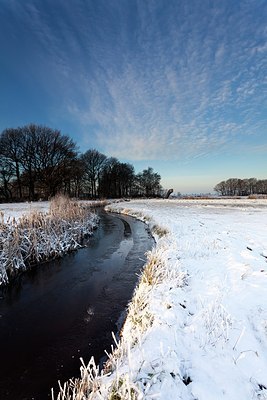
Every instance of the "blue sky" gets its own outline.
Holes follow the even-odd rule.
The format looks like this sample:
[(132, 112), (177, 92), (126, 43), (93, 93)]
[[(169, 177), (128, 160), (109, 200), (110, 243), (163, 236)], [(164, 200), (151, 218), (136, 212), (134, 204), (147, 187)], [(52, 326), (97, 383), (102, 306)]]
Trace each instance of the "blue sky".
[(41, 0), (0, 0), (0, 131), (8, 127), (15, 127), (33, 122), (59, 129), (73, 138), (82, 152), (94, 147), (105, 154), (133, 164), (137, 173), (149, 165), (162, 175), (162, 186), (186, 193), (212, 191), (215, 184), (230, 177), (246, 177), (267, 178), (267, 0)]

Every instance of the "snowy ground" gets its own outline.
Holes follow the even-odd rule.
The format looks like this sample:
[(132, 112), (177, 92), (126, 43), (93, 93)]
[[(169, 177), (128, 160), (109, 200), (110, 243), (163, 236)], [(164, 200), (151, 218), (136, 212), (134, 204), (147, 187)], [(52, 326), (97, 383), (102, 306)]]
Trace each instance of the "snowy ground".
[[(95, 393), (82, 398), (108, 399), (112, 398), (204, 400), (267, 400), (267, 222), (267, 200), (219, 200), (164, 200), (134, 201), (109, 205), (109, 209), (135, 216), (144, 220), (155, 234), (157, 241), (156, 249), (148, 257), (148, 264), (157, 270), (152, 279), (147, 278), (142, 280), (129, 307), (129, 314), (123, 330), (123, 336), (117, 352), (111, 359), (111, 373), (98, 378)], [(7, 215), (18, 216), (34, 206), (24, 205), (0, 205), (0, 209)], [(36, 203), (45, 211), (48, 203)], [(116, 397), (116, 392), (125, 393), (125, 397)], [(90, 378), (85, 375), (85, 380), (90, 383)]]
[[(102, 398), (106, 398), (104, 386), (108, 386), (116, 374), (117, 388), (127, 380), (129, 386), (138, 394), (140, 399), (226, 400), (238, 400), (267, 399), (267, 220), (267, 200), (174, 200), (144, 201), (143, 200), (109, 206), (111, 210), (137, 216), (146, 221), (154, 232), (158, 233), (156, 254), (166, 272), (163, 280), (159, 278), (152, 286), (141, 284), (144, 296), (147, 300), (144, 307), (140, 307), (140, 318), (146, 316), (148, 322), (145, 331), (140, 326), (139, 335), (135, 334), (138, 317), (134, 319), (130, 313), (123, 332), (122, 347), (128, 348), (117, 362), (116, 371), (111, 376), (106, 376), (102, 384)], [(168, 231), (167, 235), (160, 237), (164, 230)]]
[(48, 212), (49, 208), (49, 202), (45, 201), (43, 201), (38, 202), (32, 202), (14, 203), (10, 203), (0, 204), (0, 212), (4, 213), (4, 219), (5, 223), (9, 218), (15, 218), (16, 220), (23, 215), (27, 215), (31, 213), (32, 211), (36, 210), (44, 213)]
[[(4, 219), (5, 223), (9, 218), (15, 218), (16, 220), (22, 216), (23, 215), (27, 215), (34, 211), (45, 213), (49, 211), (49, 201), (40, 201), (38, 202), (32, 202), (10, 203), (6, 203), (0, 204), (0, 213), (1, 215), (1, 211), (4, 215)], [(96, 202), (98, 206), (101, 205), (101, 201), (93, 202), (95, 201), (81, 201), (81, 203), (89, 204), (90, 205), (94, 205)], [(107, 202), (103, 201), (103, 207)]]

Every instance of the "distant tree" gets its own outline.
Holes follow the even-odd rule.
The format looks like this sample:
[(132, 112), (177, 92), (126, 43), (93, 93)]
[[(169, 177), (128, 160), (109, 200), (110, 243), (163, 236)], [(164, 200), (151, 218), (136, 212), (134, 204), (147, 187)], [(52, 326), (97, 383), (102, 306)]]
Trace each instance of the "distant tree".
[(164, 192), (160, 184), (161, 176), (150, 167), (135, 176), (134, 167), (130, 164), (121, 162), (116, 158), (112, 157), (108, 158), (95, 149), (90, 149), (79, 157), (75, 142), (66, 135), (62, 135), (60, 131), (42, 125), (30, 124), (22, 127), (5, 129), (0, 135), (0, 199), (25, 199), (34, 200), (40, 198), (48, 198), (61, 191), (75, 197), (81, 196), (94, 198), (101, 197), (114, 197), (145, 196), (150, 197), (163, 196)]
[(235, 178), (231, 178), (227, 180), (227, 185), (229, 189), (228, 190), (230, 196), (234, 196), (238, 194), (237, 192), (238, 186), (238, 179)]
[(131, 164), (127, 163), (118, 163), (116, 170), (117, 185), (118, 195), (120, 197), (127, 197), (131, 195), (132, 186), (134, 181), (135, 176), (134, 172), (134, 168)]
[(76, 144), (67, 136), (62, 134), (58, 131), (45, 126), (31, 124), (15, 129), (8, 129), (2, 132), (0, 139), (0, 155), (9, 163), (13, 166), (14, 174), (16, 178), (16, 183), (13, 187), (18, 187), (19, 198), (22, 199), (22, 186), (28, 188), (28, 198), (33, 201), (36, 197), (36, 185), (41, 192), (42, 196), (47, 197), (55, 194), (62, 186), (64, 180), (69, 171), (68, 167), (71, 161), (77, 158)]
[(263, 179), (265, 180), (258, 180), (256, 184), (256, 192), (259, 194), (267, 194), (267, 179)]
[(213, 189), (219, 194), (223, 196), (246, 196), (254, 194), (267, 194), (267, 180), (258, 180), (255, 178), (242, 179), (234, 178), (227, 179), (229, 180), (219, 182)]
[(79, 198), (83, 193), (83, 180), (85, 172), (84, 165), (80, 158), (72, 160), (71, 160), (68, 167), (69, 173), (68, 171), (67, 175), (64, 180), (64, 194), (68, 193), (71, 197)]
[(116, 189), (117, 185), (116, 178), (116, 167), (119, 162), (117, 158), (113, 157), (111, 157), (106, 160), (105, 165), (101, 173), (99, 185), (99, 192), (102, 197), (117, 197), (117, 193)]
[(84, 174), (83, 178), (85, 186), (89, 189), (89, 193), (91, 198), (97, 198), (99, 195), (98, 191), (100, 176), (106, 162), (107, 158), (105, 155), (94, 149), (85, 152), (81, 157), (81, 161), (84, 166)]
[(70, 163), (77, 158), (76, 144), (66, 135), (62, 135), (60, 131), (48, 127), (31, 124), (20, 128), (23, 137), (22, 164), (24, 171), (24, 175), (29, 188), (29, 195), (30, 199), (34, 199), (35, 195), (35, 184), (38, 183), (43, 189), (43, 194), (46, 198), (50, 196), (54, 196), (61, 188), (66, 177), (68, 178)]
[(28, 187), (29, 200), (35, 200), (35, 185), (37, 178), (37, 170), (36, 166), (37, 162), (38, 154), (40, 152), (38, 140), (39, 139), (38, 130), (37, 126), (33, 124), (19, 128), (19, 132), (21, 139), (20, 147), (21, 149), (20, 162), (23, 169), (23, 173), (22, 177), (24, 185)]
[(116, 158), (110, 156), (106, 161), (100, 177), (100, 184), (99, 188), (101, 196), (106, 197), (110, 197), (114, 198), (119, 197), (126, 197), (131, 195), (132, 186), (135, 178), (134, 172), (134, 168), (131, 164), (119, 162)]
[(11, 200), (12, 198), (12, 193), (10, 185), (11, 180), (14, 175), (14, 168), (12, 164), (12, 163), (7, 162), (5, 158), (0, 158), (0, 199), (2, 199), (7, 202)]
[(154, 197), (159, 195), (161, 190), (160, 182), (161, 178), (161, 177), (158, 173), (154, 172), (153, 168), (149, 167), (148, 168), (148, 169), (143, 170), (141, 173), (137, 174), (136, 179), (136, 186), (139, 193), (137, 194), (142, 195), (143, 195), (147, 197)]
[(22, 144), (23, 138), (21, 137), (19, 129), (8, 128), (3, 131), (0, 137), (0, 157), (2, 161), (7, 164), (5, 165), (13, 166), (12, 170), (17, 180), (17, 184), (18, 192), (16, 197), (22, 199), (21, 173), (22, 168), (21, 163), (21, 158)]
[(214, 188), (215, 191), (220, 195), (225, 196), (227, 191), (226, 187), (226, 183), (225, 181), (221, 181), (221, 182), (217, 184)]
[(255, 178), (250, 178), (247, 180), (248, 184), (248, 188), (249, 194), (253, 194), (256, 193), (257, 179)]

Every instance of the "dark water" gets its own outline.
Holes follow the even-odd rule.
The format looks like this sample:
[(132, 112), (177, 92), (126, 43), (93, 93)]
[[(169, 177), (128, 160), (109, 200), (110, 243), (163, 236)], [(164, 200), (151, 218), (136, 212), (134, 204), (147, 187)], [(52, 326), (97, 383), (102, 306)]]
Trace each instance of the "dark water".
[(45, 399), (51, 398), (50, 387), (58, 388), (57, 381), (65, 381), (74, 376), (79, 377), (80, 357), (87, 363), (92, 355), (99, 361), (104, 354), (105, 349), (109, 351), (112, 343), (111, 332), (117, 332), (119, 318), (123, 313), (137, 282), (137, 275), (144, 263), (144, 253), (153, 246), (153, 241), (145, 225), (129, 217), (111, 215), (101, 212), (101, 224), (90, 240), (90, 245), (57, 261), (50, 262), (22, 275), (10, 288), (0, 289), (0, 399), (16, 400)]

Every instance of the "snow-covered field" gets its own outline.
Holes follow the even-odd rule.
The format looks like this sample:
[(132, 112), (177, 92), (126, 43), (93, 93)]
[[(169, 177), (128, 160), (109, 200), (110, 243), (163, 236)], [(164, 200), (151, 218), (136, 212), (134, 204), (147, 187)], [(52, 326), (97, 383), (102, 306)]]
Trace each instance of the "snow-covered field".
[[(162, 276), (150, 284), (142, 283), (138, 290), (143, 292), (141, 297), (146, 299), (139, 308), (135, 309), (136, 314), (135, 321), (131, 313), (131, 305), (128, 318), (124, 327), (120, 355), (114, 358), (115, 370), (112, 375), (102, 378), (101, 393), (104, 398), (111, 389), (119, 392), (125, 383), (124, 393), (135, 392), (138, 399), (226, 400), (267, 400), (267, 200), (172, 200), (144, 201), (143, 200), (109, 206), (111, 210), (137, 216), (146, 221), (154, 232), (158, 233), (156, 253), (159, 271), (165, 271)], [(114, 375), (118, 382), (114, 387)], [(167, 235), (160, 237), (167, 230)]]
[[(14, 218), (17, 220), (23, 215), (28, 215), (35, 211), (45, 213), (49, 212), (49, 205), (50, 205), (49, 201), (39, 201), (37, 202), (33, 202), (11, 203), (6, 203), (0, 204), (0, 213), (2, 212), (4, 215), (4, 219), (5, 223), (9, 218)], [(83, 203), (87, 205), (98, 206), (105, 205), (108, 203), (105, 201), (82, 201), (79, 203)]]
[[(142, 200), (108, 205), (110, 210), (136, 216), (147, 223), (156, 237), (156, 247), (148, 256), (147, 266), (129, 308), (128, 316), (122, 332), (122, 338), (117, 350), (110, 357), (109, 368), (100, 376), (95, 372), (89, 373), (83, 368), (83, 381), (85, 385), (75, 385), (76, 393), (87, 393), (85, 397), (71, 396), (63, 398), (129, 399), (234, 400), (267, 400), (267, 200)], [(12, 216), (20, 211), (12, 204), (13, 210), (7, 207), (5, 212)]]
[(47, 201), (41, 201), (39, 202), (34, 202), (14, 203), (10, 203), (0, 204), (0, 213), (2, 212), (4, 215), (4, 219), (5, 223), (9, 218), (15, 218), (16, 220), (22, 216), (23, 215), (29, 215), (31, 212), (36, 211), (45, 213), (48, 212), (49, 208), (49, 202)]

